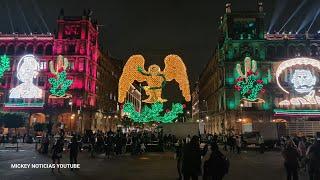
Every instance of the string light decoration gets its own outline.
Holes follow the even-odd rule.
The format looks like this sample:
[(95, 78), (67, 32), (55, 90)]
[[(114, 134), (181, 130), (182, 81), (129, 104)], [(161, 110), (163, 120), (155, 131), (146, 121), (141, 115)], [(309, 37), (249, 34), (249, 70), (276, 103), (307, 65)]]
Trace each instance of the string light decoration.
[(48, 80), (51, 85), (50, 91), (51, 95), (50, 98), (58, 97), (61, 98), (68, 98), (72, 95), (66, 93), (73, 82), (72, 80), (68, 79), (67, 80), (67, 75), (66, 68), (67, 70), (69, 64), (67, 58), (63, 58), (63, 56), (59, 55), (57, 58), (55, 66), (53, 61), (50, 61), (49, 66), (50, 70), (54, 77), (48, 79)]
[(236, 65), (236, 69), (238, 73), (240, 76), (236, 80), (236, 85), (233, 87), (238, 91), (239, 91), (243, 99), (244, 100), (252, 102), (264, 102), (264, 100), (258, 97), (260, 93), (261, 92), (265, 92), (265, 90), (263, 87), (263, 80), (257, 78), (257, 64), (255, 60), (251, 60), (251, 58), (250, 57), (246, 57), (244, 61), (244, 72), (242, 72), (240, 63)]
[(170, 81), (175, 80), (178, 82), (180, 90), (182, 91), (182, 94), (186, 101), (190, 101), (191, 99), (189, 84), (189, 82), (185, 65), (180, 57), (176, 55), (169, 55), (164, 58), (165, 67), (162, 72), (159, 66), (154, 64), (149, 67), (147, 72), (144, 68), (145, 60), (142, 55), (132, 55), (128, 60), (123, 69), (123, 72), (120, 78), (119, 83), (119, 93), (118, 102), (123, 103), (130, 86), (134, 81), (143, 82), (147, 82), (148, 85), (143, 87), (148, 97), (147, 99), (143, 100), (143, 102), (152, 104), (153, 103), (160, 102), (162, 103), (167, 101), (166, 99), (162, 99), (162, 89), (164, 88), (166, 81)]
[(123, 109), (126, 114), (128, 114), (128, 117), (132, 119), (134, 123), (135, 122), (140, 123), (145, 123), (154, 121), (164, 123), (172, 123), (174, 119), (176, 119), (177, 118), (179, 114), (183, 113), (183, 105), (179, 103), (176, 103), (172, 104), (172, 110), (167, 112), (163, 114), (163, 105), (161, 102), (157, 102), (152, 104), (150, 108), (146, 105), (143, 107), (141, 113), (137, 112), (134, 107), (134, 105), (130, 102), (128, 102), (124, 104), (124, 108)]
[(285, 93), (289, 94), (288, 90), (284, 89), (280, 82), (280, 75), (289, 68), (293, 68), (293, 73), (290, 81), (293, 85), (293, 89), (295, 92), (294, 97), (280, 101), (279, 104), (281, 106), (287, 106), (294, 105), (292, 106), (311, 105), (320, 105), (320, 97), (316, 93), (315, 86), (316, 88), (317, 77), (310, 69), (305, 67), (307, 65), (312, 67), (316, 70), (320, 71), (320, 61), (314, 59), (306, 58), (295, 58), (282, 62), (277, 69), (276, 73), (276, 77), (277, 83), (280, 89)]
[(35, 57), (32, 55), (24, 55), (19, 61), (17, 67), (17, 77), (22, 83), (17, 86), (16, 87), (11, 89), (9, 93), (9, 98), (42, 98), (42, 89), (41, 89), (33, 84), (33, 79), (37, 77), (39, 69), (39, 64)]
[(0, 78), (2, 78), (4, 74), (4, 72), (10, 70), (10, 60), (8, 56), (4, 55), (0, 56)]

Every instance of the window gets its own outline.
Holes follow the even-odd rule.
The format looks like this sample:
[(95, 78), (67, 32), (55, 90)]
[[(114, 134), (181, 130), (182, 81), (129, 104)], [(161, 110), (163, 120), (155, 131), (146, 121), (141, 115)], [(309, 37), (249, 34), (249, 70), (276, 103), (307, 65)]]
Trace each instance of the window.
[(70, 70), (74, 70), (74, 62), (69, 62), (69, 66), (68, 69)]
[(45, 61), (41, 61), (40, 64), (40, 70), (46, 70), (47, 68), (47, 62)]
[(42, 76), (40, 76), (38, 80), (38, 86), (44, 86), (46, 81), (46, 77)]

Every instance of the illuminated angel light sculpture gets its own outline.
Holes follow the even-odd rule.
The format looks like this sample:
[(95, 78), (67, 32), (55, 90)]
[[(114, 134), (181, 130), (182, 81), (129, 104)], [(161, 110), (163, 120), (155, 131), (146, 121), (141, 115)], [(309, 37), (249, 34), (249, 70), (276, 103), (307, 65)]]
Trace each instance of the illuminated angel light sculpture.
[(244, 61), (244, 72), (242, 72), (241, 65), (242, 64), (237, 64), (236, 67), (237, 73), (238, 71), (239, 77), (236, 81), (236, 85), (233, 87), (238, 91), (239, 91), (242, 97), (242, 100), (257, 103), (264, 102), (264, 100), (258, 97), (260, 92), (264, 92), (263, 85), (263, 81), (257, 78), (257, 62), (249, 57), (246, 57)]
[(37, 77), (39, 69), (39, 64), (35, 57), (32, 55), (25, 55), (20, 59), (18, 64), (17, 67), (17, 77), (22, 83), (10, 90), (9, 98), (42, 98), (42, 89), (33, 84), (33, 79)]
[(276, 79), (277, 83), (281, 90), (287, 94), (291, 93), (283, 87), (280, 82), (280, 76), (283, 72), (289, 68), (293, 68), (293, 73), (290, 81), (293, 86), (293, 90), (296, 92), (293, 94), (299, 97), (294, 97), (290, 99), (284, 100), (279, 103), (279, 105), (289, 106), (290, 105), (298, 106), (301, 105), (314, 105), (316, 104), (320, 105), (320, 97), (316, 95), (316, 91), (315, 87), (317, 82), (317, 76), (312, 72), (310, 68), (307, 68), (307, 66), (320, 70), (320, 61), (313, 59), (303, 57), (305, 58), (296, 58), (285, 61), (280, 64), (276, 72)]
[(154, 64), (149, 67), (147, 72), (144, 68), (145, 60), (142, 55), (132, 55), (128, 60), (123, 69), (123, 72), (120, 78), (119, 83), (119, 93), (118, 102), (123, 103), (125, 99), (127, 91), (129, 90), (130, 86), (135, 80), (139, 82), (147, 82), (148, 86), (144, 86), (143, 89), (145, 90), (148, 97), (147, 99), (143, 100), (143, 102), (148, 103), (154, 103), (158, 102), (162, 103), (167, 101), (166, 99), (162, 99), (162, 91), (167, 81), (175, 80), (179, 83), (179, 87), (186, 101), (190, 101), (191, 99), (190, 93), (189, 84), (187, 73), (185, 65), (180, 57), (176, 55), (169, 55), (164, 58), (165, 67), (162, 72), (159, 66)]

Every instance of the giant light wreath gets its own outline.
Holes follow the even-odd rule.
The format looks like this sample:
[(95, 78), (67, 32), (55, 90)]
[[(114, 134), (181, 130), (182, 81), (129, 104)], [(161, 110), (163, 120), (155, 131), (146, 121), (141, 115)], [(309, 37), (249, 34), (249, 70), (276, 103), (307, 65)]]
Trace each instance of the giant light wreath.
[[(320, 98), (316, 93), (320, 91), (316, 88), (316, 84), (320, 82), (317, 78), (316, 72), (320, 72), (320, 61), (313, 59), (304, 57), (302, 58), (296, 58), (285, 61), (281, 63), (277, 69), (276, 74), (276, 81), (278, 86), (284, 93), (288, 94), (290, 98), (279, 102), (279, 105), (285, 106), (316, 105), (320, 105)], [(290, 67), (292, 73), (289, 77), (289, 84), (291, 84), (293, 88), (289, 88), (293, 90), (289, 91), (287, 88), (291, 86), (285, 86), (285, 87), (281, 84), (280, 77), (285, 71), (289, 70)]]
[(174, 80), (179, 83), (179, 87), (186, 101), (191, 101), (188, 77), (185, 65), (180, 57), (176, 55), (170, 55), (166, 56), (164, 60), (165, 66), (163, 72), (158, 65), (150, 65), (147, 72), (144, 68), (145, 61), (142, 55), (132, 55), (128, 60), (123, 69), (123, 72), (120, 78), (119, 83), (119, 95), (118, 99), (119, 103), (124, 103), (126, 96), (131, 84), (135, 81), (142, 82), (147, 82), (148, 85), (143, 87), (148, 98), (142, 101), (146, 103), (151, 104), (151, 107), (145, 106), (143, 107), (141, 112), (136, 111), (133, 104), (129, 102), (126, 102), (123, 109), (134, 122), (147, 122), (154, 121), (166, 123), (170, 123), (171, 122), (178, 117), (179, 114), (183, 113), (183, 105), (179, 103), (172, 103), (172, 109), (164, 113), (163, 110), (163, 103), (168, 100), (162, 98), (162, 91), (165, 86), (166, 82)]

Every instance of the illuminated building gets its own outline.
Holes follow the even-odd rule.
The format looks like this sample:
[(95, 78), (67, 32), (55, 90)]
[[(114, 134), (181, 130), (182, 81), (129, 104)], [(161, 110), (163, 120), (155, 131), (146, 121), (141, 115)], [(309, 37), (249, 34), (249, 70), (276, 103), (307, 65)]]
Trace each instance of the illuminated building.
[(194, 90), (192, 92), (192, 96), (191, 94), (192, 98), (192, 121), (197, 122), (195, 121), (199, 120), (200, 116), (199, 99), (199, 84), (197, 81), (194, 87)]
[[(233, 132), (238, 133), (242, 132), (257, 131), (261, 132), (264, 136), (279, 136), (287, 134), (311, 135), (320, 130), (320, 117), (319, 78), (320, 34), (291, 34), (281, 33), (274, 34), (266, 33), (264, 25), (264, 15), (262, 3), (258, 3), (258, 7), (256, 11), (247, 11), (233, 12), (230, 3), (226, 7), (226, 14), (220, 19), (218, 45), (213, 56), (202, 72), (199, 79), (199, 98), (206, 103), (206, 107), (200, 105), (201, 111), (208, 111), (209, 120), (206, 124), (206, 131), (210, 133)], [(249, 57), (257, 63), (257, 79), (261, 79), (264, 93), (259, 93), (257, 97), (263, 100), (259, 102), (244, 100), (242, 94), (234, 88), (241, 76), (238, 71), (237, 64), (244, 65), (244, 59)]]
[(116, 131), (116, 125), (120, 123), (120, 117), (119, 110), (120, 108), (117, 101), (118, 94), (118, 86), (119, 78), (121, 74), (122, 61), (115, 59), (111, 57), (106, 53), (100, 52), (99, 60), (98, 65), (97, 80), (97, 107), (99, 111), (95, 115), (96, 117), (92, 124), (92, 129), (96, 130), (109, 131), (109, 130)]
[[(98, 39), (98, 28), (91, 18), (90, 13), (79, 16), (65, 16), (62, 10), (56, 23), (58, 24), (56, 35), (50, 33), (46, 34), (0, 34), (0, 55), (6, 54), (10, 58), (11, 64), (10, 70), (4, 74), (1, 90), (3, 94), (0, 99), (4, 104), (3, 109), (7, 111), (23, 111), (30, 114), (30, 125), (36, 122), (47, 122), (51, 121), (55, 124), (53, 129), (57, 129), (62, 123), (66, 130), (78, 131), (91, 128), (91, 122), (95, 119), (94, 114), (97, 109), (96, 103), (97, 99), (97, 68), (99, 52)], [(72, 84), (67, 91), (71, 96), (67, 98), (63, 97), (52, 98), (49, 91), (51, 86), (47, 79), (52, 77), (49, 66), (49, 61), (56, 61), (59, 55), (68, 59), (69, 65), (66, 71), (67, 79), (72, 80)], [(26, 90), (25, 85), (36, 86), (26, 93), (24, 93), (19, 89)], [(35, 96), (34, 92), (38, 92)]]

